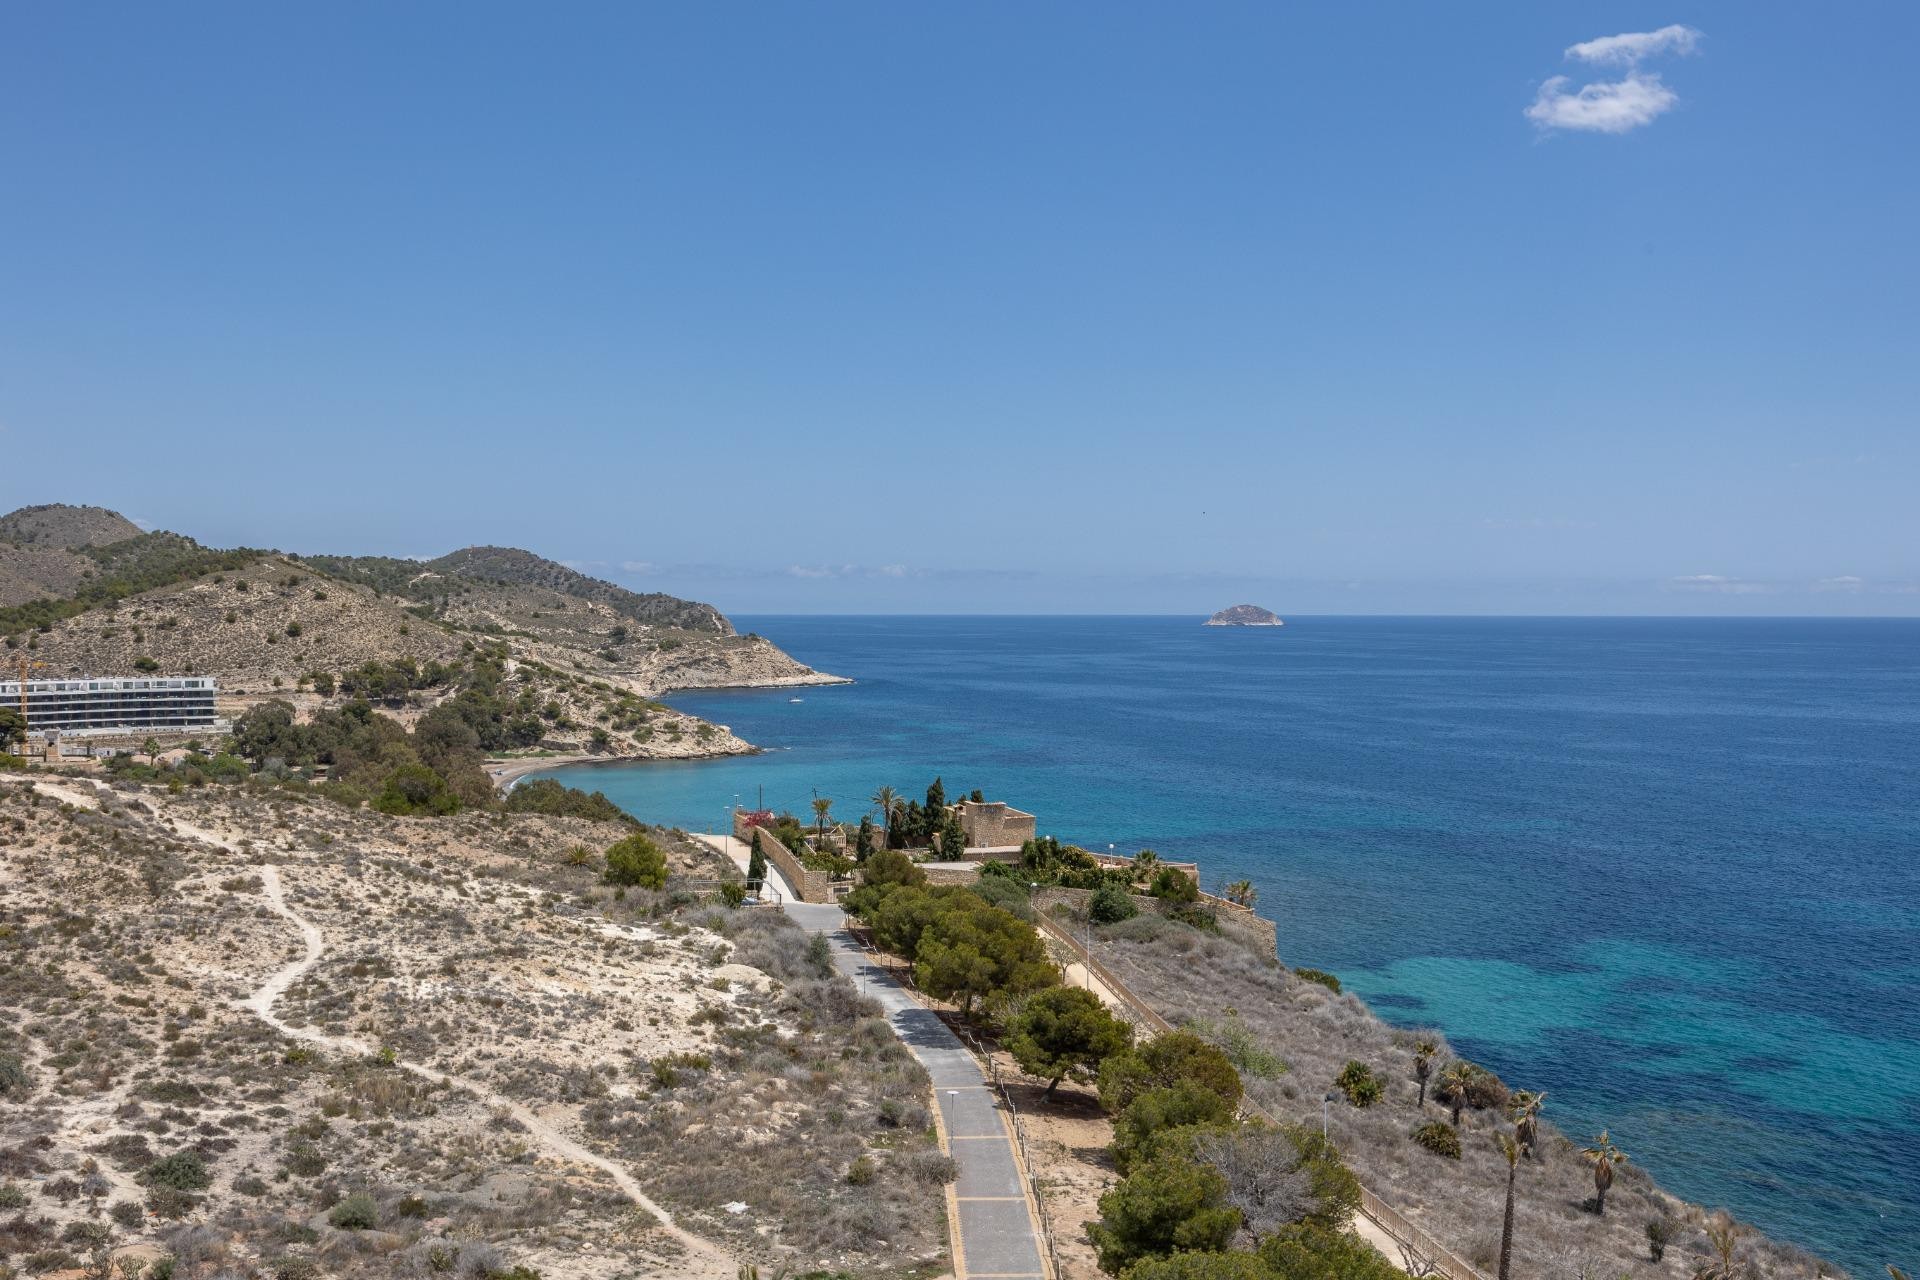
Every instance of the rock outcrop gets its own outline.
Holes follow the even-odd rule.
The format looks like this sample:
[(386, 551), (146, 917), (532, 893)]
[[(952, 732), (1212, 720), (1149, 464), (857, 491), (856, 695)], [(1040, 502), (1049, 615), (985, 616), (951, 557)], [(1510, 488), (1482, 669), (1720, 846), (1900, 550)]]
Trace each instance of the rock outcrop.
[(1250, 604), (1238, 604), (1216, 613), (1206, 622), (1206, 626), (1235, 626), (1244, 627), (1253, 626), (1274, 627), (1285, 626), (1284, 621), (1269, 610)]

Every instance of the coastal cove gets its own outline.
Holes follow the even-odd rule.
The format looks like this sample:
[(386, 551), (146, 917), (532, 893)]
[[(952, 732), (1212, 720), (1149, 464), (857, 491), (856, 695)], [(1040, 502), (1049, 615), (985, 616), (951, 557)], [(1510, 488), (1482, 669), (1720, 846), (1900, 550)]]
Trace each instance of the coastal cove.
[(742, 618), (806, 664), (856, 679), (850, 687), (676, 694), (668, 701), (767, 749), (755, 757), (550, 769), (651, 821), (710, 831), (735, 799), (805, 814), (815, 790), (851, 819), (883, 782), (914, 794), (938, 773), (951, 793), (976, 788), (1039, 814), (1041, 831), (1095, 848), (1199, 860), (1206, 877), (1254, 880), (1287, 962), (1330, 969), (1392, 1022), (1441, 1025), (1459, 1048), (1518, 1084), (1551, 1092), (1550, 1116), (1573, 1137), (1603, 1126), (1672, 1192), (1735, 1213), (1870, 1277), (1920, 1244), (1920, 951), (1920, 782), (1920, 624), (1912, 621), (1289, 618), (1286, 629), (1200, 628), (1197, 618)]

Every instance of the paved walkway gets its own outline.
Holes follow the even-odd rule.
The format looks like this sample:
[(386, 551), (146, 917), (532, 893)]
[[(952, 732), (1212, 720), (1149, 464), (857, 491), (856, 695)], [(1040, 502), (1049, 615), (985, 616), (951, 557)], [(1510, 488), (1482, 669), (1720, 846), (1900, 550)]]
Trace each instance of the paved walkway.
[[(807, 931), (827, 935), (836, 966), (882, 1006), (895, 1033), (931, 1075), (943, 1139), (958, 1168), (958, 1178), (948, 1189), (955, 1273), (959, 1279), (996, 1277), (1006, 1280), (1043, 1280), (1046, 1276), (1036, 1210), (1029, 1198), (1009, 1123), (977, 1059), (934, 1012), (919, 1004), (885, 969), (871, 961), (845, 929), (845, 914), (838, 905), (801, 903), (789, 896), (784, 908)], [(745, 866), (746, 852), (740, 842), (716, 835), (699, 837)]]

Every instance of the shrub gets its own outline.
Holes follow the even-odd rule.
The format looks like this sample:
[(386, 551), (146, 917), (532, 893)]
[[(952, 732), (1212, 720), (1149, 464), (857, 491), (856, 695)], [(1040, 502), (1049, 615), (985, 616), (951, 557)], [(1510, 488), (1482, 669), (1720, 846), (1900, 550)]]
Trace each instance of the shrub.
[(1240, 1226), (1240, 1213), (1226, 1204), (1227, 1182), (1217, 1171), (1173, 1155), (1146, 1162), (1099, 1199), (1100, 1220), (1087, 1227), (1088, 1239), (1095, 1247), (1101, 1269), (1116, 1276), (1141, 1258), (1185, 1250), (1222, 1250)]
[(1124, 887), (1111, 883), (1105, 883), (1095, 890), (1089, 900), (1088, 913), (1095, 924), (1114, 924), (1131, 918), (1138, 914), (1138, 908)]
[(623, 886), (636, 886), (657, 890), (665, 886), (667, 875), (666, 855), (644, 834), (635, 833), (609, 847), (605, 854), (606, 867), (602, 877), (606, 883)]
[(1357, 1060), (1349, 1060), (1336, 1079), (1335, 1084), (1345, 1095), (1348, 1101), (1357, 1108), (1364, 1108), (1378, 1102), (1384, 1094), (1384, 1084), (1374, 1073), (1370, 1066)]
[(1277, 1231), (1262, 1241), (1257, 1252), (1277, 1280), (1405, 1280), (1405, 1273), (1351, 1231), (1321, 1224), (1296, 1224)]
[(1111, 1151), (1117, 1168), (1124, 1174), (1155, 1150), (1150, 1141), (1161, 1132), (1193, 1125), (1218, 1125), (1233, 1121), (1235, 1107), (1218, 1094), (1193, 1081), (1183, 1081), (1170, 1087), (1152, 1089), (1141, 1094), (1126, 1107), (1115, 1121)]
[(1342, 994), (1342, 984), (1338, 977), (1330, 973), (1315, 968), (1297, 967), (1292, 970), (1293, 975), (1298, 979), (1324, 986), (1335, 994)]
[(1169, 903), (1193, 903), (1199, 900), (1199, 888), (1193, 877), (1187, 873), (1172, 867), (1162, 867), (1153, 877), (1150, 887), (1151, 895)]
[(0, 1098), (23, 1098), (29, 1092), (31, 1077), (21, 1057), (14, 1054), (0, 1054)]
[(1168, 1032), (1127, 1052), (1109, 1056), (1099, 1071), (1099, 1091), (1102, 1104), (1112, 1114), (1124, 1110), (1135, 1098), (1152, 1089), (1168, 1087), (1190, 1081), (1219, 1095), (1231, 1108), (1237, 1108), (1244, 1090), (1239, 1074), (1222, 1050), (1189, 1031)]
[(160, 1159), (147, 1167), (142, 1178), (149, 1186), (170, 1188), (181, 1191), (196, 1191), (206, 1189), (211, 1183), (211, 1176), (201, 1155), (189, 1149)]
[(150, 673), (160, 670), (160, 663), (149, 656), (142, 655), (134, 660), (133, 665), (136, 669), (144, 673)]
[(24, 1208), (30, 1201), (30, 1194), (16, 1183), (10, 1181), (5, 1183), (0, 1183), (0, 1209)]
[(1211, 933), (1219, 933), (1217, 916), (1213, 908), (1197, 903), (1176, 905), (1169, 908), (1165, 914), (1169, 920)]
[(386, 778), (373, 806), (379, 812), (397, 816), (450, 815), (460, 808), (459, 798), (449, 789), (445, 778), (428, 766), (421, 764), (407, 764), (394, 769)]
[(866, 1186), (872, 1184), (877, 1176), (877, 1170), (872, 1160), (865, 1155), (861, 1155), (852, 1162), (845, 1175), (845, 1182), (852, 1186)]
[(183, 1218), (191, 1212), (198, 1202), (197, 1198), (190, 1193), (162, 1185), (151, 1190), (145, 1200), (147, 1211), (156, 1217), (171, 1220)]
[(506, 796), (504, 807), (512, 813), (536, 813), (551, 816), (576, 817), (635, 825), (636, 820), (623, 811), (600, 791), (586, 792), (562, 784), (556, 780), (542, 778), (518, 783)]
[(1462, 1143), (1458, 1132), (1452, 1125), (1436, 1120), (1422, 1124), (1413, 1131), (1412, 1136), (1414, 1142), (1429, 1151), (1449, 1159), (1458, 1160), (1462, 1158)]
[(1672, 1218), (1658, 1217), (1648, 1221), (1645, 1226), (1645, 1231), (1651, 1260), (1657, 1262), (1662, 1260), (1666, 1246), (1681, 1234), (1681, 1227)]
[(746, 896), (746, 890), (744, 884), (734, 881), (726, 881), (719, 886), (718, 894), (723, 904), (730, 908), (738, 908), (744, 903)]
[(113, 1221), (124, 1229), (131, 1230), (138, 1228), (144, 1221), (144, 1209), (135, 1201), (118, 1201), (109, 1206), (108, 1215)]
[(355, 1192), (344, 1199), (329, 1212), (329, 1221), (334, 1227), (346, 1230), (367, 1230), (376, 1227), (378, 1219), (377, 1207), (371, 1195), (366, 1192)]

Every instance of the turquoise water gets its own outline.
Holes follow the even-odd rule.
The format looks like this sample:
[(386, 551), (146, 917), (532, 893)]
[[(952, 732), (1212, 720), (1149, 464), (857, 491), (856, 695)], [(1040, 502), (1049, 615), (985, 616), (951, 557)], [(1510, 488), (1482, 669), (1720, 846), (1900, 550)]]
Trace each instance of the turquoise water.
[(1442, 1025), (1460, 1048), (1515, 1081), (1551, 1090), (1554, 1119), (1576, 1136), (1609, 1126), (1628, 1152), (1678, 1194), (1734, 1211), (1870, 1277), (1886, 1262), (1920, 1266), (1920, 621), (1295, 619), (1283, 631), (1202, 629), (1193, 618), (742, 618), (810, 664), (859, 679), (857, 685), (786, 692), (687, 693), (670, 700), (770, 749), (756, 758), (562, 771), (652, 821), (711, 830), (737, 795), (804, 814), (816, 789), (852, 818), (881, 782), (917, 796), (937, 773), (951, 795), (977, 788), (1040, 814), (1041, 830), (1086, 845), (1198, 858), (1207, 877), (1254, 879), (1287, 961), (1332, 969), (1392, 1021)]

